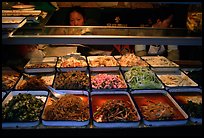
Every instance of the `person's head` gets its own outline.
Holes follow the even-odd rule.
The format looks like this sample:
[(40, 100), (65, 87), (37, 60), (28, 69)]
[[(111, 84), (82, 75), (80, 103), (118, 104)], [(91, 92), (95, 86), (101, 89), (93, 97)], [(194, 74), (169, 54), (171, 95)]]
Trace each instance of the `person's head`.
[(158, 10), (156, 14), (155, 13), (152, 19), (152, 27), (159, 28), (166, 28), (170, 27), (171, 23), (172, 23), (173, 17), (174, 16), (172, 11), (171, 10), (167, 8), (167, 9), (162, 8)]
[(85, 14), (84, 10), (80, 7), (76, 6), (77, 7), (73, 7), (70, 12), (69, 17), (69, 24), (72, 26), (83, 26), (85, 23)]

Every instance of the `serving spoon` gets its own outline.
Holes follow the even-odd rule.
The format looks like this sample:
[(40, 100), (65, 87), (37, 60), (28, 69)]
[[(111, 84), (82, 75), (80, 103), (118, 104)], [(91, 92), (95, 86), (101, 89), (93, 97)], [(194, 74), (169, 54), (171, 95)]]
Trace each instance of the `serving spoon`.
[(66, 94), (66, 93), (55, 89), (50, 86), (47, 86), (47, 87), (50, 91), (56, 98), (60, 98), (64, 95)]

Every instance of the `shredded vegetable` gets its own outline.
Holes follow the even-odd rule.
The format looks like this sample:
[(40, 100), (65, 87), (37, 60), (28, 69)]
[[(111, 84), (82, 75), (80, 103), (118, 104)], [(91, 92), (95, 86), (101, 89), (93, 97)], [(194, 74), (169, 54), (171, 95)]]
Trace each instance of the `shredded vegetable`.
[(135, 66), (133, 67), (129, 70), (130, 71), (125, 72), (125, 78), (130, 87), (130, 88), (135, 89), (146, 89), (153, 88), (158, 89), (163, 87), (162, 83), (160, 82), (156, 76), (150, 69), (146, 67)]
[(136, 111), (132, 106), (130, 102), (121, 100), (117, 100), (113, 99), (114, 100), (107, 100), (102, 106), (97, 108), (97, 110), (94, 114), (94, 118), (95, 118), (97, 122), (104, 122), (121, 121), (138, 121), (138, 116)]

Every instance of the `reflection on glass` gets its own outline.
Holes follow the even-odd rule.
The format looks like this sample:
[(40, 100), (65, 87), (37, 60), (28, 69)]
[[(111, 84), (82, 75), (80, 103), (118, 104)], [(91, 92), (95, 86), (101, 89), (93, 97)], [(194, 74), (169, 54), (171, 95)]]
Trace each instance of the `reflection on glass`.
[(90, 35), (113, 36), (176, 36), (187, 36), (187, 29), (183, 28), (169, 28), (163, 29), (147, 27), (123, 27), (103, 26), (73, 26), (51, 26), (47, 27), (43, 27), (42, 29), (33, 29), (35, 30), (27, 29), (19, 29), (13, 34), (16, 35), (51, 35), (49, 36), (58, 35)]

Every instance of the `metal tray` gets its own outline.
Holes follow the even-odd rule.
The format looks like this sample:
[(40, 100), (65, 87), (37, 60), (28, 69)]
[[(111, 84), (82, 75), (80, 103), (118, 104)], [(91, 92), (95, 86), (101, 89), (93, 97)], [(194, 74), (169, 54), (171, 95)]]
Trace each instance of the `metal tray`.
[(93, 114), (92, 112), (93, 116), (96, 111), (98, 106), (102, 106), (102, 104), (106, 102), (106, 101), (110, 99), (110, 100), (115, 99), (129, 101), (132, 105), (133, 109), (136, 111), (138, 119), (134, 121), (127, 121), (121, 122), (123, 121), (106, 122), (98, 122), (93, 118), (93, 124), (95, 127), (104, 128), (135, 128), (139, 127), (140, 122), (141, 118), (128, 92), (122, 91), (124, 92), (118, 91), (120, 92), (117, 91), (113, 92), (92, 92), (91, 94), (92, 110)]
[[(14, 89), (17, 90), (23, 90), (19, 88), (19, 87), (25, 83), (29, 78), (30, 77), (38, 76), (45, 81), (45, 84), (41, 84), (44, 85), (52, 86), (53, 84), (54, 79), (55, 75), (52, 73), (43, 74), (45, 73), (41, 74), (34, 74), (26, 76), (23, 74), (22, 75), (20, 79), (16, 85)], [(35, 90), (37, 89), (32, 89)]]
[[(29, 94), (27, 93), (34, 95), (35, 95), (36, 98), (40, 99), (45, 103), (47, 99), (48, 93), (47, 91), (36, 91), (38, 92), (34, 91), (11, 91), (6, 97), (3, 102), (2, 105), (3, 106), (11, 100), (12, 100), (13, 96), (20, 94), (18, 93), (25, 94)], [(28, 121), (24, 122), (2, 122), (2, 128), (26, 128), (35, 127), (39, 125), (40, 123), (40, 117), (38, 120), (34, 121), (26, 122)]]
[[(46, 102), (44, 110), (42, 116), (42, 124), (45, 126), (56, 126), (60, 127), (58, 126), (71, 127), (81, 127), (89, 125), (90, 121), (90, 113), (89, 115), (89, 119), (84, 121), (80, 121), (68, 120), (48, 120), (44, 119), (45, 112), (44, 112), (48, 104), (48, 102)], [(86, 97), (83, 97), (83, 100), (87, 101), (90, 108), (89, 97), (89, 93), (86, 91), (80, 91), (74, 90), (76, 91), (70, 90), (60, 90), (68, 94), (72, 94), (77, 96), (81, 96), (82, 95)], [(51, 96), (47, 97), (50, 98), (50, 97)]]
[(87, 71), (88, 68), (86, 67), (72, 67), (74, 68), (70, 67), (68, 68), (57, 68), (57, 71), (60, 72), (65, 72), (74, 70), (83, 71), (81, 72), (86, 71)]
[[(169, 73), (170, 74), (162, 73), (156, 73), (156, 74), (158, 77), (162, 82), (165, 86), (166, 89), (184, 88), (185, 87), (198, 87), (198, 84), (194, 82), (194, 81), (181, 71), (177, 71), (179, 72)], [(176, 84), (171, 84), (167, 83), (164, 79), (162, 79), (163, 77), (167, 78), (167, 80), (168, 78), (170, 83), (174, 83)], [(170, 79), (169, 77), (173, 77), (175, 79)]]
[[(126, 69), (122, 70), (122, 73), (129, 88), (129, 91), (132, 91), (142, 89), (140, 90), (149, 89), (164, 89), (164, 85), (162, 83), (153, 71), (148, 67), (141, 67), (133, 66), (133, 69), (138, 68), (139, 71), (135, 74), (134, 73), (134, 77), (137, 77), (133, 79), (137, 80), (133, 82), (136, 82), (136, 88), (135, 88), (130, 85), (130, 81), (129, 83), (126, 76), (125, 78), (125, 74), (128, 70), (129, 72), (131, 68), (130, 69)], [(143, 71), (148, 71), (150, 73), (149, 75), (145, 76), (145, 77), (150, 76), (150, 74), (153, 76), (154, 76), (154, 79), (151, 79), (151, 81), (150, 80), (149, 83), (146, 83), (146, 79), (144, 79), (144, 73), (143, 75), (143, 77), (141, 73), (145, 72)], [(155, 80), (158, 80), (156, 81), (158, 86), (156, 88), (155, 85)], [(153, 84), (150, 85), (150, 82)], [(140, 78), (140, 80), (137, 79)], [(140, 75), (137, 74), (139, 73)]]
[[(25, 73), (46, 73), (55, 72), (55, 68), (57, 60), (57, 58), (51, 57), (45, 57), (47, 58), (39, 59), (32, 59), (25, 65), (24, 70)], [(37, 64), (47, 64), (51, 67), (39, 68), (35, 67), (31, 68), (27, 68), (30, 66), (35, 66)]]
[[(149, 67), (149, 64), (142, 59), (141, 57), (137, 56), (135, 56), (137, 63), (136, 61), (133, 65), (125, 66), (120, 64), (120, 62), (119, 62), (122, 57), (123, 56), (114, 56), (114, 57), (117, 61), (119, 64), (121, 69), (123, 70), (127, 70), (134, 66), (142, 66)], [(126, 59), (127, 60), (131, 60), (129, 59), (128, 59), (128, 55)], [(144, 65), (138, 65), (142, 63)]]
[[(153, 71), (156, 72), (175, 72), (179, 70), (179, 65), (170, 60), (165, 57), (161, 56), (142, 56), (141, 58), (147, 62), (150, 66)], [(160, 63), (156, 63), (155, 61), (160, 61)], [(150, 62), (153, 61), (155, 62)]]
[[(57, 66), (57, 70), (63, 72), (65, 72), (73, 69), (74, 68), (78, 69), (76, 70), (85, 71), (87, 69), (88, 65), (86, 59), (86, 58), (87, 57), (74, 54), (70, 54), (72, 55), (69, 55), (61, 57), (58, 58)], [(70, 67), (63, 67), (60, 65), (64, 62), (62, 61), (65, 61), (70, 58), (72, 58), (73, 57), (77, 60), (84, 60), (84, 61), (86, 65), (84, 66), (80, 66), (78, 65), (74, 66), (74, 65)]]
[[(105, 70), (109, 71), (114, 70), (118, 70), (119, 69), (119, 65), (115, 58), (112, 56), (88, 56), (87, 59), (90, 69), (90, 71), (104, 71)], [(114, 62), (115, 62), (116, 65), (108, 66), (101, 65), (99, 66), (94, 66), (91, 64), (92, 63), (90, 62), (99, 58), (109, 58)]]
[(2, 92), (2, 101), (6, 95), (6, 92)]
[(23, 26), (27, 21), (26, 17), (2, 17), (2, 28), (19, 28)]
[(141, 116), (143, 116), (142, 114), (143, 114), (140, 108), (141, 105), (144, 105), (144, 103), (142, 104), (140, 104), (138, 99), (137, 100), (136, 97), (138, 98), (138, 94), (144, 96), (144, 97), (140, 100), (151, 100), (153, 99), (147, 97), (146, 98), (145, 95), (153, 96), (155, 94), (159, 94), (159, 95), (155, 95), (155, 100), (154, 98), (153, 101), (159, 102), (159, 97), (160, 95), (160, 102), (165, 103), (166, 103), (170, 106), (174, 108), (174, 113), (175, 115), (179, 115), (180, 114), (182, 116), (181, 119), (177, 120), (147, 120), (143, 117), (143, 121), (145, 126), (151, 126), (155, 127), (164, 126), (174, 126), (183, 125), (187, 124), (188, 120), (188, 116), (183, 110), (177, 103), (170, 95), (167, 91), (163, 90), (139, 90), (131, 93), (136, 104), (140, 110)]
[[(20, 78), (20, 73), (19, 73), (8, 67), (2, 67), (2, 90), (5, 91), (9, 91), (13, 89)], [(12, 83), (11, 87), (10, 85), (9, 87), (7, 83), (4, 82), (7, 81), (7, 82), (11, 84)], [(6, 76), (5, 75), (9, 77), (5, 78), (4, 77)], [(6, 88), (3, 87), (4, 84)], [(8, 82), (9, 80), (12, 82)], [(14, 76), (16, 77), (11, 77)]]
[[(79, 70), (74, 68), (70, 68), (69, 72), (70, 71), (78, 71), (85, 72), (89, 82), (88, 87), (83, 90), (88, 90), (89, 92), (90, 88), (90, 82), (89, 71), (87, 69), (84, 71)], [(54, 79), (53, 86), (55, 89), (60, 90), (66, 90), (64, 89), (61, 89), (56, 86), (57, 78), (59, 75), (59, 74), (64, 73), (68, 72), (67, 71), (65, 72), (57, 72)], [(78, 90), (76, 89), (66, 89), (67, 90)], [(64, 83), (65, 83), (65, 82), (64, 81)], [(81, 88), (81, 90), (82, 90), (82, 89)]]
[[(192, 96), (196, 95), (195, 96), (199, 95), (197, 96), (201, 96), (202, 99), (202, 89), (198, 88), (184, 88), (182, 89), (170, 89), (169, 92), (171, 96), (176, 100), (174, 101), (178, 101), (177, 102), (182, 108), (182, 103), (183, 105), (182, 101), (177, 100), (174, 96), (174, 94), (175, 94), (177, 93), (186, 96), (184, 95), (188, 95), (189, 92)], [(194, 117), (191, 116), (187, 113), (189, 117), (190, 121), (196, 124), (202, 124), (202, 118), (198, 118)]]
[[(128, 87), (122, 74), (120, 70), (111, 70), (109, 71), (92, 71), (90, 72), (91, 78), (90, 76), (91, 81), (91, 85), (92, 91), (127, 91), (128, 89)], [(92, 83), (93, 83), (92, 76), (95, 76), (99, 74), (103, 74), (114, 75), (119, 75), (122, 80), (122, 81), (124, 84), (125, 85), (124, 88), (100, 88), (102, 89), (93, 88)], [(105, 80), (104, 82), (106, 82)]]
[(42, 11), (40, 10), (2, 10), (2, 16), (17, 16), (15, 17), (26, 16), (26, 17), (29, 16), (36, 16), (40, 15)]

